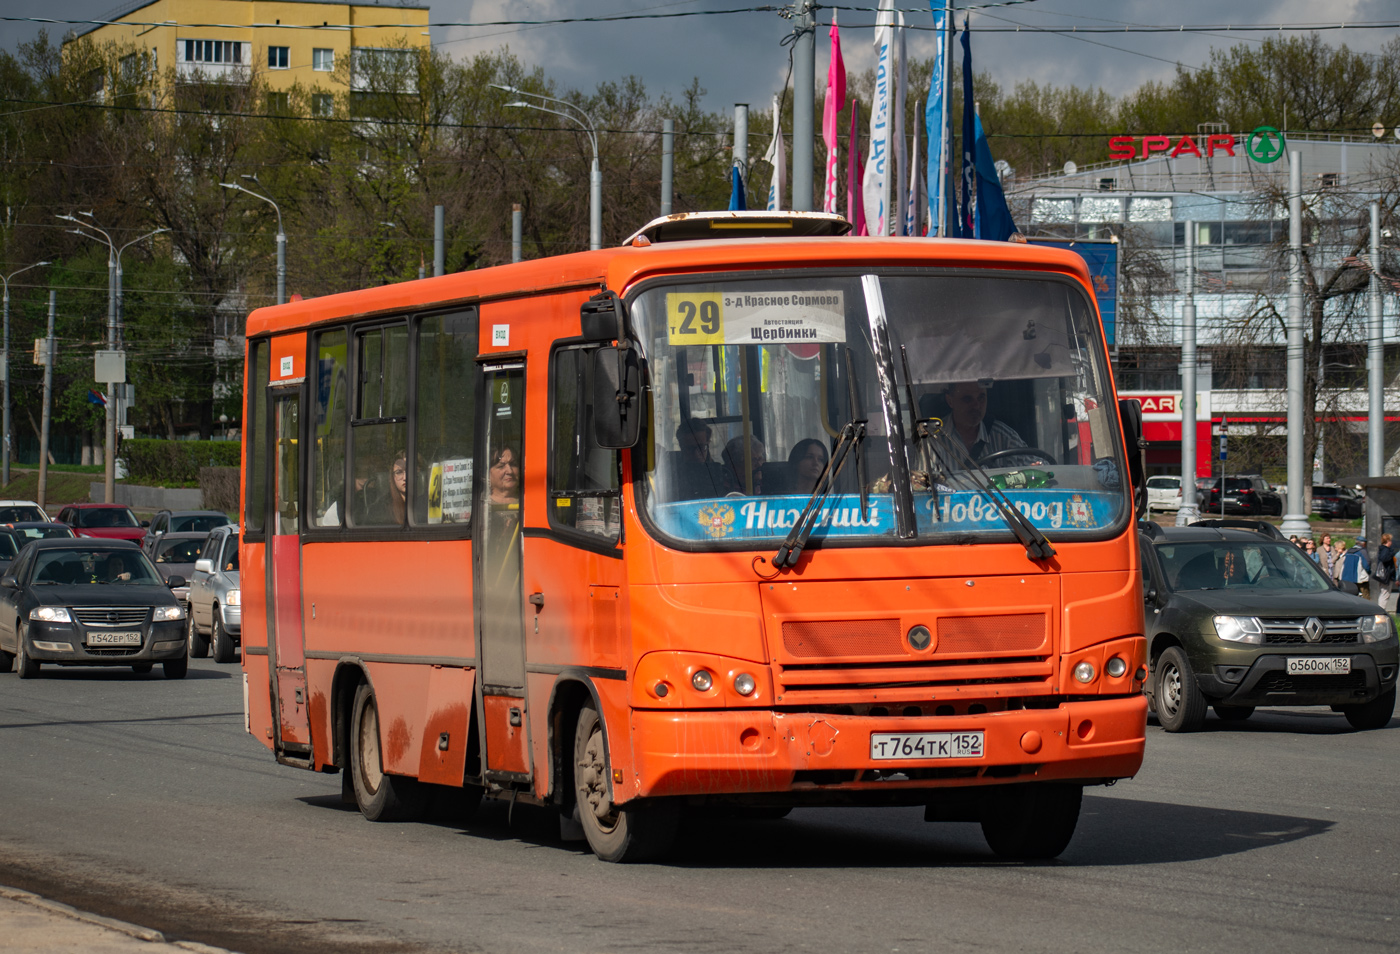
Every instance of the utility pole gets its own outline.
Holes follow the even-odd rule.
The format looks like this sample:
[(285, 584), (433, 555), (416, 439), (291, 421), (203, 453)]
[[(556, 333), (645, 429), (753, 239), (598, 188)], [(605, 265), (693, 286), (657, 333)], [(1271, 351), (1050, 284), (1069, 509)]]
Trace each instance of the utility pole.
[(1371, 260), (1368, 369), (1369, 387), (1368, 438), (1369, 459), (1368, 476), (1383, 476), (1385, 462), (1384, 369), (1383, 314), (1380, 275), (1380, 209), (1378, 201), (1370, 203), (1370, 240)]
[(11, 443), (11, 412), (9, 375), (10, 357), (10, 281), (22, 272), (51, 264), (46, 260), (19, 269), (7, 276), (0, 275), (0, 280), (3, 284), (3, 353), (3, 365), (0, 370), (3, 375), (3, 447), (0, 451), (0, 458), (4, 459), (0, 467), (3, 471), (0, 481), (0, 485), (8, 485), (10, 481)]
[(1281, 529), (1285, 536), (1297, 535), (1301, 539), (1311, 539), (1312, 533), (1304, 508), (1303, 482), (1311, 475), (1305, 470), (1304, 423), (1304, 347), (1302, 269), (1301, 152), (1289, 151), (1289, 236), (1290, 240), (1287, 339), (1287, 464), (1288, 494)]
[(435, 277), (442, 276), (445, 271), (445, 232), (444, 209), (443, 205), (436, 205), (434, 209), (434, 250), (433, 273)]
[(812, 0), (800, 0), (795, 29), (797, 37), (793, 47), (793, 141), (792, 210), (797, 211), (813, 211), (814, 116), (815, 64), (815, 20)]
[(663, 119), (660, 215), (665, 216), (672, 214), (674, 164), (674, 120), (670, 119)]
[(50, 430), (51, 424), (52, 390), (53, 369), (56, 348), (55, 329), (56, 301), (56, 290), (50, 289), (49, 296), (47, 331), (44, 358), (44, 392), (41, 424), (37, 502), (41, 508), (45, 507), (47, 484)]
[(512, 231), (511, 262), (518, 262), (522, 261), (522, 238), (523, 212), (521, 204), (515, 202), (512, 207)]
[(1183, 305), (1181, 367), (1182, 388), (1181, 405), (1182, 424), (1181, 447), (1181, 485), (1182, 501), (1175, 524), (1184, 527), (1198, 520), (1198, 500), (1195, 480), (1197, 467), (1197, 379), (1196, 308), (1194, 300), (1195, 272), (1195, 221), (1186, 221), (1185, 226), (1185, 299)]

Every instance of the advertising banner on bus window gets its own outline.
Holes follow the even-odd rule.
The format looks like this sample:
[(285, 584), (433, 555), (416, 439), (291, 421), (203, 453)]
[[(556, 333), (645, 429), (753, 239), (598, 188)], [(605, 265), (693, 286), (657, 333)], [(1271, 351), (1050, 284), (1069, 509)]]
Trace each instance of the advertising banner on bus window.
[(430, 475), (428, 497), (428, 520), (430, 524), (466, 522), (470, 520), (472, 508), (471, 495), (472, 491), (473, 459), (468, 458), (446, 460), (432, 464)]
[(1103, 240), (1078, 240), (1039, 238), (1030, 240), (1028, 244), (1068, 249), (1077, 253), (1084, 259), (1088, 267), (1109, 348), (1116, 348), (1116, 303), (1118, 287), (1119, 243)]

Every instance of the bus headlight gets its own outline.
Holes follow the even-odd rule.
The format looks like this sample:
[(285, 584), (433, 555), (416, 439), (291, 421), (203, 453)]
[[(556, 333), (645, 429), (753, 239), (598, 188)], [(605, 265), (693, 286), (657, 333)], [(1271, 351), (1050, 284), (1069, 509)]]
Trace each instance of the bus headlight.
[(1091, 683), (1094, 679), (1096, 674), (1094, 665), (1090, 662), (1086, 661), (1082, 661), (1075, 666), (1073, 670), (1073, 675), (1076, 680), (1083, 684)]
[(1105, 662), (1105, 672), (1109, 677), (1118, 678), (1122, 676), (1127, 670), (1127, 662), (1120, 656), (1114, 655)]
[(713, 678), (710, 672), (704, 669), (697, 669), (692, 677), (692, 685), (698, 691), (705, 692), (711, 690), (713, 683)]
[(735, 677), (733, 685), (735, 690), (739, 695), (748, 697), (756, 690), (756, 682), (753, 676), (748, 673), (740, 673)]

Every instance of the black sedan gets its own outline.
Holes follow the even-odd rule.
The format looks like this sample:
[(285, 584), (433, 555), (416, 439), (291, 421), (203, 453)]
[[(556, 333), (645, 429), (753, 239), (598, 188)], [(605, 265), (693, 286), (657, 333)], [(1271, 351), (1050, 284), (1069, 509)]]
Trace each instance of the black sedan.
[(20, 678), (34, 678), (44, 664), (95, 666), (129, 666), (138, 673), (148, 672), (160, 661), (166, 678), (184, 678), (188, 663), (184, 633), (185, 610), (170, 590), (186, 581), (176, 575), (165, 581), (135, 543), (86, 539), (39, 539), (24, 546), (0, 579), (0, 673), (14, 668)]
[(1380, 728), (1388, 724), (1394, 711), (1400, 654), (1393, 622), (1377, 605), (1355, 595), (1356, 584), (1341, 582), (1342, 591), (1296, 546), (1250, 530), (1198, 527), (1167, 528), (1140, 523), (1145, 619), (1151, 674), (1146, 686), (1151, 707), (1167, 732), (1193, 731), (1203, 726), (1208, 706), (1224, 721), (1246, 720), (1257, 706), (1330, 706), (1358, 729)]

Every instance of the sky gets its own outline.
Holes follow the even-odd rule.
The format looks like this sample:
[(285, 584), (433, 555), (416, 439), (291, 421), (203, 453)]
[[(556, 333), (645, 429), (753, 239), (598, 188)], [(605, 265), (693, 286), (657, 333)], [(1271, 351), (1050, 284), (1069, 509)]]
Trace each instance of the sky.
[[(706, 107), (726, 110), (740, 101), (762, 109), (783, 86), (788, 67), (787, 47), (781, 44), (792, 23), (771, 12), (595, 24), (432, 28), (433, 43), (460, 59), (506, 46), (529, 66), (539, 65), (565, 89), (591, 90), (597, 83), (637, 75), (651, 92), (677, 95), (696, 78), (707, 92)], [(1104, 87), (1118, 95), (1149, 80), (1171, 79), (1177, 61), (1189, 67), (1205, 63), (1211, 47), (1261, 42), (1262, 34), (1102, 34), (1074, 37), (1023, 30), (1018, 33), (973, 33), (973, 64), (1009, 89), (1019, 81)], [(1298, 24), (1393, 22), (1400, 18), (1397, 0), (1078, 0), (1005, 0), (972, 11), (972, 27), (995, 26)], [(778, 4), (785, 0), (438, 0), (429, 4), (431, 21), (522, 20), (629, 13), (659, 14)], [(0, 0), (0, 16), (98, 18), (112, 11), (118, 0)], [(843, 55), (852, 74), (873, 65), (873, 14), (841, 11)], [(1354, 28), (1322, 33), (1327, 42), (1375, 53), (1400, 30)], [(41, 24), (1, 22), (0, 47), (11, 51), (37, 34)], [(824, 83), (829, 44), (826, 32), (831, 10), (821, 10), (817, 41), (817, 84)], [(911, 26), (928, 26), (932, 19), (920, 0), (895, 0)], [(927, 57), (932, 51), (932, 33), (910, 31), (910, 55)], [(837, 6), (872, 7), (876, 0), (837, 0)], [(959, 9), (980, 6), (961, 0)]]

